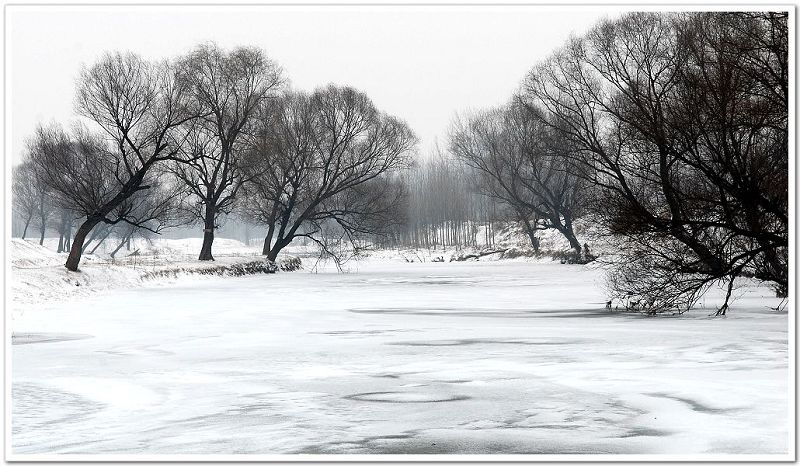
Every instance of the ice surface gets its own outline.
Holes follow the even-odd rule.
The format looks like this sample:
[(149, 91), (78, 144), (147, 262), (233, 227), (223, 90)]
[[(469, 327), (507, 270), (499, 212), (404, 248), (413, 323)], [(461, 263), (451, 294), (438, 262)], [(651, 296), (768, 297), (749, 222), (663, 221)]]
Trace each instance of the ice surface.
[(424, 263), (368, 261), (352, 265), (347, 274), (328, 270), (233, 278), (187, 278), (169, 286), (145, 287), (46, 303), (13, 318), (14, 338), (12, 348), (12, 453), (115, 453), (138, 454), (209, 453), (645, 453), (650, 454), (787, 453), (789, 436), (788, 315), (768, 309), (778, 303), (767, 288), (743, 281), (727, 318), (708, 317), (720, 300), (718, 291), (701, 301), (701, 308), (683, 316), (650, 318), (605, 310), (600, 271), (585, 266), (518, 262)]

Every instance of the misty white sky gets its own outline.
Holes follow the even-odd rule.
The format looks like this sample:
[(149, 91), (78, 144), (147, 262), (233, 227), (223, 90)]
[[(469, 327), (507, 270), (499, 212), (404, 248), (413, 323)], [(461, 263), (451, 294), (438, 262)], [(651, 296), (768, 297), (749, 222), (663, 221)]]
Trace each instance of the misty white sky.
[(426, 155), (437, 138), (442, 146), (446, 145), (446, 132), (455, 112), (501, 104), (509, 98), (529, 68), (561, 44), (572, 32), (581, 33), (601, 18), (618, 14), (620, 10), (603, 6), (511, 6), (495, 7), (435, 6), (282, 6), (201, 7), (197, 6), (91, 6), (77, 7), (51, 6), (7, 6), (7, 64), (11, 87), (7, 96), (11, 114), (11, 154), (14, 164), (21, 160), (25, 140), (39, 122), (57, 121), (67, 123), (74, 119), (73, 101), (75, 80), (82, 64), (90, 64), (107, 50), (130, 50), (148, 58), (167, 58), (186, 52), (199, 42), (213, 40), (225, 47), (251, 44), (262, 48), (283, 67), (293, 87), (307, 91), (328, 83), (351, 85), (369, 94), (378, 108), (406, 120), (420, 138), (419, 152)]

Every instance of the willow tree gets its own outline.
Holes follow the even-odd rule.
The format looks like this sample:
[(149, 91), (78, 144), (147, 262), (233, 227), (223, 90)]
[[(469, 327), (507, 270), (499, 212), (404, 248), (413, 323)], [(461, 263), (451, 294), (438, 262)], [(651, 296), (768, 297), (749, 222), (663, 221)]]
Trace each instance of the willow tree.
[(271, 261), (297, 237), (306, 237), (326, 248), (324, 238), (327, 227), (336, 227), (346, 241), (354, 244), (359, 235), (377, 233), (391, 224), (393, 208), (401, 199), (400, 183), (393, 175), (411, 164), (410, 152), (416, 142), (415, 136), (405, 123), (378, 110), (365, 94), (352, 88), (331, 86), (316, 90), (313, 94), (288, 93), (274, 109), (261, 114), (255, 129), (248, 168), (252, 180), (245, 208), (251, 210), (251, 217), (268, 227), (268, 233), (264, 243), (264, 252)]
[(133, 54), (109, 53), (92, 66), (84, 68), (79, 77), (76, 101), (78, 113), (94, 124), (97, 131), (81, 130), (72, 135), (57, 127), (39, 128), (31, 141), (30, 158), (41, 174), (43, 181), (61, 202), (85, 218), (75, 232), (71, 249), (65, 267), (77, 272), (86, 236), (99, 224), (141, 223), (141, 219), (132, 217), (131, 198), (149, 189), (153, 180), (153, 170), (158, 164), (181, 157), (180, 146), (182, 142), (178, 129), (196, 116), (186, 104), (187, 87), (177, 76), (173, 67), (166, 62), (154, 63), (146, 61)]
[[(568, 44), (531, 71), (524, 84), (523, 101), (532, 108), (544, 109), (553, 129), (577, 147), (575, 161), (587, 167), (587, 179), (600, 194), (593, 210), (594, 218), (619, 239), (621, 252), (612, 283), (617, 296), (638, 296), (635, 301), (652, 311), (690, 307), (710, 284), (726, 282), (729, 299), (735, 278), (747, 272), (774, 283), (779, 294), (785, 295), (788, 284), (788, 47), (786, 13), (709, 12), (676, 14), (634, 13), (603, 22), (582, 37), (571, 39)], [(726, 299), (719, 313), (728, 308)]]
[(230, 212), (245, 179), (240, 160), (245, 146), (242, 137), (258, 108), (269, 104), (283, 83), (282, 70), (259, 49), (241, 46), (228, 52), (213, 44), (199, 46), (180, 62), (181, 77), (191, 91), (190, 103), (200, 117), (186, 124), (186, 136), (184, 145), (185, 161), (174, 164), (173, 172), (185, 184), (195, 201), (191, 206), (190, 213), (203, 224), (203, 241), (198, 260), (213, 260), (212, 249), (214, 234), (222, 216)]
[(504, 107), (476, 113), (463, 120), (456, 121), (450, 132), (450, 151), (476, 173), (480, 192), (508, 206), (523, 225), (533, 246), (537, 247), (536, 231), (550, 228), (558, 230), (568, 242), (580, 261), (582, 247), (574, 232), (573, 223), (584, 211), (586, 184), (581, 176), (576, 175), (574, 171), (584, 169), (571, 163), (570, 156), (574, 149), (568, 140), (557, 137), (552, 130), (542, 119), (541, 113), (533, 113), (515, 102)]

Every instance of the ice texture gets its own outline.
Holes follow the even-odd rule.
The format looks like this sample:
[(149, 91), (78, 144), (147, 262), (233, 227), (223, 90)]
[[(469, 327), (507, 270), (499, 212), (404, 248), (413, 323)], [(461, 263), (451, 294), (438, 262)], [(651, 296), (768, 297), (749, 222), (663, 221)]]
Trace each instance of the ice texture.
[(45, 303), (14, 317), (12, 325), (12, 452), (82, 454), (448, 453), (787, 454), (790, 433), (787, 313), (771, 310), (778, 302), (767, 287), (743, 280), (726, 318), (708, 316), (722, 300), (717, 289), (700, 301), (699, 308), (681, 316), (647, 317), (606, 309), (601, 270), (588, 266), (520, 262), (408, 263), (382, 259), (350, 264), (344, 274), (333, 269), (241, 277), (189, 277), (165, 286), (145, 286)]

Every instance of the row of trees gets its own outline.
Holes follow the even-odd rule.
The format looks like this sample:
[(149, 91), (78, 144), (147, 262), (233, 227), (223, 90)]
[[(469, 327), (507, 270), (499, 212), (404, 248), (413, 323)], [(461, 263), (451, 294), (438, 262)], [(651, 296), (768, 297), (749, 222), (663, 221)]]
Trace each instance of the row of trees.
[(614, 296), (653, 312), (669, 308), (688, 308), (709, 285), (722, 281), (728, 283), (728, 298), (735, 278), (747, 273), (774, 284), (778, 295), (785, 296), (788, 289), (788, 29), (786, 13), (712, 12), (704, 13), (634, 13), (600, 23), (583, 37), (575, 37), (528, 73), (518, 93), (504, 107), (477, 113), (456, 123), (450, 135), (450, 151), (479, 176), (481, 191), (509, 207), (530, 231), (553, 227), (565, 236), (578, 254), (581, 250), (572, 230), (572, 222), (581, 216), (612, 237), (620, 252), (608, 277)]
[[(39, 128), (29, 140), (26, 160), (15, 172), (15, 185), (23, 189), (22, 173), (30, 176), (43, 206), (63, 213), (80, 223), (73, 235), (66, 268), (76, 271), (88, 237), (121, 225), (153, 233), (194, 220), (203, 224), (204, 239), (199, 260), (212, 260), (214, 233), (224, 216), (235, 211), (268, 228), (264, 252), (271, 260), (296, 237), (308, 237), (327, 247), (325, 239), (338, 234), (355, 243), (362, 236), (390, 225), (390, 213), (403, 194), (396, 172), (408, 166), (416, 138), (404, 122), (378, 111), (367, 96), (353, 88), (329, 86), (308, 94), (288, 90), (282, 70), (259, 49), (242, 47), (227, 52), (209, 43), (176, 60), (153, 63), (132, 54), (111, 53), (81, 72), (77, 92), (77, 112), (85, 119), (68, 130), (57, 124)], [(34, 211), (22, 205), (34, 197), (15, 194), (15, 203), (20, 213)], [(43, 232), (47, 221), (40, 221)]]
[(402, 181), (405, 187), (406, 195), (397, 215), (403, 220), (391, 228), (390, 234), (378, 239), (378, 246), (390, 247), (395, 245), (418, 248), (475, 247), (480, 244), (491, 245), (495, 239), (491, 232), (496, 223), (506, 223), (510, 219), (502, 206), (493, 199), (482, 195), (475, 189), (473, 176), (468, 169), (460, 164), (448, 153), (436, 147), (428, 157), (417, 162), (405, 175)]
[[(74, 213), (67, 209), (56, 205), (50, 191), (40, 178), (32, 163), (28, 160), (13, 168), (12, 179), (12, 196), (13, 210), (21, 238), (25, 239), (31, 226), (36, 227), (40, 245), (44, 244), (45, 236), (48, 229), (56, 231), (59, 236), (57, 248), (57, 252), (70, 252), (72, 244), (71, 240), (76, 218)], [(114, 227), (104, 224), (97, 227), (85, 241), (82, 248), (84, 252), (94, 253), (99, 246), (113, 235), (120, 241), (111, 253), (112, 257), (125, 245), (130, 251), (130, 240), (137, 236), (149, 238), (151, 232), (126, 224), (118, 225)]]
[[(191, 217), (203, 225), (204, 241), (200, 259), (211, 259), (214, 230), (231, 213), (266, 230), (263, 251), (271, 260), (296, 237), (313, 241), (329, 252), (341, 245), (400, 243), (426, 247), (475, 245), (478, 227), (499, 221), (519, 221), (536, 250), (538, 230), (555, 229), (569, 242), (576, 260), (587, 258), (574, 230), (576, 219), (592, 225), (619, 249), (608, 277), (614, 296), (648, 310), (689, 307), (710, 284), (727, 282), (729, 296), (736, 277), (747, 274), (772, 283), (780, 296), (788, 292), (788, 13), (688, 12), (684, 13), (632, 13), (599, 24), (583, 36), (575, 37), (531, 70), (507, 105), (462, 116), (451, 125), (446, 148), (409, 170), (415, 137), (404, 123), (377, 110), (363, 92), (329, 85), (310, 94), (288, 91), (281, 69), (258, 49), (242, 48), (227, 52), (208, 44), (170, 62), (150, 63), (132, 55), (110, 54), (82, 73), (77, 98), (79, 113), (99, 131), (77, 125), (68, 132), (57, 126), (39, 129), (29, 143), (28, 160), (15, 170), (15, 202), (26, 221), (44, 227), (48, 215), (80, 221), (66, 267), (76, 270), (87, 236), (98, 226), (129, 225), (133, 230), (155, 232)], [(27, 177), (36, 183), (16, 182)]]
[(32, 224), (38, 226), (40, 233), (39, 244), (43, 244), (47, 227), (51, 224), (55, 211), (53, 205), (49, 202), (49, 198), (43, 184), (38, 178), (37, 174), (30, 162), (26, 162), (12, 168), (12, 200), (14, 213), (18, 215), (23, 224), (21, 236), (24, 240), (28, 232), (29, 228)]

